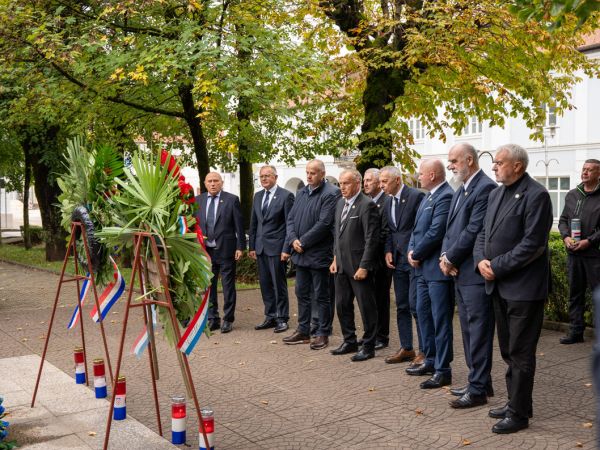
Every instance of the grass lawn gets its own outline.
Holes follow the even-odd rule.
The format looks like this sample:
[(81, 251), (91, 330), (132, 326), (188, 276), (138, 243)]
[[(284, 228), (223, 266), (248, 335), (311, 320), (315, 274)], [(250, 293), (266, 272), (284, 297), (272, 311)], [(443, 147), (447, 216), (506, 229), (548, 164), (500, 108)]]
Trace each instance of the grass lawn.
[[(0, 246), (0, 260), (15, 262), (38, 268), (46, 269), (54, 271), (60, 274), (63, 265), (63, 261), (47, 262), (45, 259), (44, 245), (36, 246), (27, 251), (23, 246), (15, 244), (4, 244)], [(242, 283), (238, 282), (236, 285), (237, 289), (256, 289), (259, 287), (257, 283)], [(120, 268), (122, 274), (127, 282), (131, 279), (131, 268)], [(70, 274), (74, 274), (74, 266), (73, 259), (70, 257), (66, 270)], [(219, 282), (219, 291), (223, 290)]]

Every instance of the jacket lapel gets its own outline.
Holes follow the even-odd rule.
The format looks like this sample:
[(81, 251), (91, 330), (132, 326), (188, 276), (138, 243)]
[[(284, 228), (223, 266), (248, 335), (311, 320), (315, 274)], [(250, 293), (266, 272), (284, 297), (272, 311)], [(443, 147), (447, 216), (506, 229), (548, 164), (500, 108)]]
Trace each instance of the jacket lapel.
[(498, 210), (501, 204), (503, 198), (505, 194), (505, 190), (503, 190), (503, 195), (499, 196), (497, 203), (495, 206), (496, 208), (495, 216), (492, 227), (490, 231), (490, 237), (497, 230), (504, 219), (516, 206), (522, 199), (526, 190), (528, 186), (527, 180), (523, 180), (522, 184), (515, 194), (511, 197), (501, 210)]
[(217, 223), (220, 217), (225, 204), (224, 201), (224, 194), (222, 190), (219, 195), (218, 206), (215, 219), (215, 224)]

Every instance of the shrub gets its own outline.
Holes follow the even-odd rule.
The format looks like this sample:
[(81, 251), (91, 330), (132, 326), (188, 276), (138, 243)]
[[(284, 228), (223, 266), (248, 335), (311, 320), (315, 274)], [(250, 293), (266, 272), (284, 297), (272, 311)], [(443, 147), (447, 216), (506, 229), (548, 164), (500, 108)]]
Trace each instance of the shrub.
[[(29, 228), (31, 244), (36, 245), (40, 244), (45, 241), (45, 233), (42, 227), (38, 226), (31, 226), (30, 224)], [(24, 226), (20, 226), (21, 235), (24, 239)]]
[(247, 251), (244, 251), (244, 254), (241, 259), (237, 262), (236, 269), (236, 280), (240, 282), (249, 284), (258, 283), (258, 276), (257, 261), (249, 257)]
[[(552, 232), (549, 241), (552, 280), (551, 289), (548, 302), (545, 308), (546, 317), (551, 320), (569, 323), (569, 287), (567, 269), (567, 263), (568, 257), (561, 237), (558, 232)], [(593, 326), (592, 299), (591, 292), (586, 292), (586, 306), (584, 318), (587, 326)]]

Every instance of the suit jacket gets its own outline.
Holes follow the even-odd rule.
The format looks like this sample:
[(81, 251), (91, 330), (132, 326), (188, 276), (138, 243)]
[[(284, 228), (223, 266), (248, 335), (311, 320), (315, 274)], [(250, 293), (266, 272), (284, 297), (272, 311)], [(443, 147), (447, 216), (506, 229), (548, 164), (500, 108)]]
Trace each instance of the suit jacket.
[(386, 239), (384, 249), (384, 253), (392, 253), (394, 265), (408, 263), (407, 257), (409, 240), (415, 223), (416, 214), (420, 204), (425, 195), (423, 192), (405, 185), (402, 189), (397, 217), (398, 221), (395, 227), (393, 223), (391, 214), (391, 210), (393, 203), (393, 197), (386, 195), (383, 207), (383, 211), (384, 217), (383, 224), (386, 228)]
[(263, 189), (256, 193), (254, 197), (249, 234), (249, 250), (255, 250), (257, 254), (264, 254), (268, 256), (278, 256), (283, 252), (290, 254), (290, 246), (285, 242), (286, 230), (286, 222), (288, 214), (292, 207), (294, 202), (294, 195), (289, 191), (278, 186), (272, 195), (265, 217), (262, 213), (262, 208), (265, 190)]
[(299, 239), (303, 247), (303, 253), (292, 252), (292, 262), (298, 266), (316, 269), (325, 269), (329, 267), (333, 259), (334, 223), (334, 213), (337, 200), (341, 196), (339, 188), (324, 180), (318, 187), (311, 191), (307, 185), (298, 192), (294, 204), (287, 218), (287, 228), (286, 243), (291, 246), (294, 240)]
[[(221, 190), (219, 204), (216, 215), (215, 222), (215, 237), (216, 247), (214, 248), (213, 259), (217, 262), (228, 259), (234, 258), (235, 250), (244, 250), (246, 246), (246, 238), (244, 230), (239, 198), (230, 193)], [(205, 192), (196, 197), (196, 202), (199, 206), (196, 216), (204, 236), (207, 236), (206, 217), (208, 206), (208, 194)]]
[(348, 213), (345, 222), (341, 224), (341, 216), (345, 202), (344, 197), (338, 200), (335, 213), (335, 231), (334, 250), (338, 273), (344, 273), (352, 277), (359, 267), (373, 272), (378, 266), (378, 246), (380, 237), (380, 220), (376, 204), (365, 194), (359, 193)]
[(490, 260), (492, 269), (495, 275), (495, 280), (486, 282), (486, 293), (491, 294), (496, 287), (501, 297), (507, 300), (524, 301), (544, 300), (548, 297), (549, 275), (549, 263), (548, 240), (553, 221), (552, 204), (547, 190), (526, 173), (523, 178), (517, 192), (503, 210), (499, 211), (506, 186), (499, 186), (490, 193), (483, 229), (478, 235), (474, 249), (474, 265), (485, 259)]
[(472, 179), (464, 194), (462, 187), (456, 191), (450, 205), (446, 231), (442, 245), (442, 253), (445, 253), (447, 258), (459, 271), (458, 275), (455, 279), (456, 284), (465, 285), (484, 284), (484, 279), (475, 269), (473, 262), (473, 249), (478, 233), (482, 230), (485, 214), (487, 209), (489, 193), (498, 185), (481, 170)]
[(379, 241), (377, 250), (379, 267), (376, 269), (382, 269), (387, 271), (392, 269), (388, 269), (385, 263), (385, 247), (387, 240), (389, 232), (389, 228), (387, 224), (387, 216), (385, 206), (387, 204), (389, 196), (384, 193), (381, 194), (376, 202), (374, 202), (380, 219), (379, 234)]
[(420, 266), (415, 269), (415, 276), (422, 276), (427, 281), (443, 281), (451, 279), (442, 273), (439, 267), (439, 259), (442, 243), (445, 233), (448, 214), (454, 191), (448, 183), (444, 181), (434, 193), (426, 196), (422, 201), (417, 212), (414, 228), (409, 241), (408, 250), (413, 252), (413, 259), (420, 261)]

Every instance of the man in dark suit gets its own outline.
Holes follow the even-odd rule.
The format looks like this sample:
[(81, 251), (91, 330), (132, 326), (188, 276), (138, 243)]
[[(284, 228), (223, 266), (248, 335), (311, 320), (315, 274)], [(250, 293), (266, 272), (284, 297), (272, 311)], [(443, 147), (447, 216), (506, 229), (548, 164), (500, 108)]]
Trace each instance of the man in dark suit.
[(390, 300), (390, 291), (393, 271), (385, 264), (385, 255), (384, 246), (387, 239), (387, 232), (386, 217), (384, 205), (388, 196), (381, 189), (379, 177), (381, 173), (379, 169), (371, 168), (366, 170), (363, 181), (364, 193), (369, 196), (376, 206), (380, 217), (380, 241), (377, 253), (378, 255), (378, 263), (374, 271), (373, 276), (375, 283), (375, 295), (377, 306), (377, 330), (375, 342), (375, 350), (379, 350), (389, 346)]
[[(383, 206), (384, 212), (383, 222), (386, 229), (386, 240), (384, 248), (386, 266), (393, 271), (393, 275), (396, 309), (396, 318), (400, 344), (400, 349), (392, 356), (386, 358), (385, 362), (389, 364), (420, 359), (416, 356), (413, 346), (412, 322), (413, 318), (417, 321), (416, 302), (416, 287), (414, 281), (414, 270), (408, 263), (407, 255), (410, 236), (414, 225), (416, 213), (424, 194), (403, 184), (400, 170), (396, 167), (388, 166), (381, 169), (380, 176), (381, 186), (387, 197)], [(419, 349), (423, 350), (418, 322), (416, 324)]]
[(340, 194), (339, 189), (325, 180), (325, 166), (321, 160), (312, 160), (306, 165), (307, 185), (298, 192), (293, 206), (288, 216), (287, 223), (286, 243), (292, 247), (292, 260), (296, 267), (296, 285), (295, 290), (298, 303), (298, 328), (293, 334), (283, 339), (284, 343), (290, 345), (310, 342), (311, 303), (314, 297), (318, 310), (318, 323), (314, 339), (310, 345), (310, 349), (317, 350), (327, 347), (332, 328), (329, 281), (329, 267), (333, 259), (333, 234), (335, 207)]
[[(351, 361), (363, 361), (374, 357), (377, 326), (377, 307), (375, 297), (374, 270), (378, 263), (379, 234), (380, 218), (375, 205), (370, 198), (360, 191), (362, 178), (357, 170), (344, 170), (340, 175), (339, 180), (342, 197), (338, 202), (335, 214), (335, 227), (334, 258), (329, 271), (335, 275), (336, 308), (344, 339), (343, 343), (336, 349), (331, 351), (334, 356), (357, 352), (352, 356)], [(357, 299), (363, 323), (364, 334), (359, 352), (354, 319), (354, 298)]]
[(551, 199), (545, 188), (526, 173), (528, 162), (527, 152), (518, 145), (508, 144), (499, 148), (495, 156), (493, 168), (497, 181), (504, 184), (490, 192), (483, 230), (478, 235), (474, 249), (474, 261), (485, 280), (486, 293), (492, 295), (501, 355), (508, 366), (506, 376), (508, 402), (504, 407), (489, 410), (490, 417), (501, 419), (491, 430), (496, 433), (512, 433), (528, 427), (528, 419), (532, 414), (532, 398), (536, 361), (535, 353), (543, 321), (544, 303), (548, 296), (549, 272), (548, 239), (553, 220)]
[(405, 369), (409, 375), (423, 375), (430, 374), (434, 375), (419, 386), (423, 389), (437, 388), (451, 384), (452, 378), (450, 364), (453, 358), (453, 349), (452, 318), (454, 309), (451, 278), (443, 274), (439, 266), (439, 258), (450, 205), (454, 191), (445, 180), (445, 170), (441, 160), (426, 160), (421, 163), (419, 170), (419, 180), (422, 187), (430, 192), (422, 201), (417, 212), (415, 223), (408, 247), (408, 262), (415, 270), (415, 277), (417, 285), (417, 316), (422, 335), (423, 349), (425, 361), (421, 366)]
[[(222, 190), (223, 181), (219, 173), (211, 172), (206, 177), (204, 183), (207, 191), (196, 197), (196, 201), (199, 206), (197, 216), (202, 232), (206, 238), (205, 242), (208, 253), (211, 258), (213, 275), (209, 300), (208, 325), (212, 332), (220, 327), (222, 333), (231, 332), (235, 318), (236, 292), (235, 285), (236, 263), (241, 257), (246, 244), (240, 205), (238, 197)], [(223, 313), (223, 323), (221, 327), (217, 297), (217, 285), (219, 274), (221, 274), (224, 300)]]
[(455, 180), (461, 183), (452, 200), (439, 264), (443, 274), (454, 276), (455, 294), (458, 306), (466, 364), (469, 369), (468, 383), (465, 387), (449, 390), (452, 394), (461, 397), (449, 403), (454, 408), (469, 408), (487, 403), (487, 396), (493, 394), (490, 372), (492, 367), (493, 331), (494, 323), (491, 297), (485, 292), (484, 279), (475, 269), (472, 254), (476, 238), (482, 229), (489, 193), (498, 186), (479, 168), (477, 151), (471, 144), (464, 143), (453, 146), (450, 150), (448, 157), (448, 169), (454, 173)]
[(286, 262), (291, 251), (289, 244), (285, 243), (286, 225), (286, 220), (294, 202), (294, 195), (290, 192), (277, 185), (277, 173), (275, 167), (267, 165), (260, 168), (259, 177), (263, 189), (255, 194), (252, 211), (249, 238), (249, 257), (257, 260), (260, 286), (264, 305), (265, 319), (261, 324), (255, 326), (256, 330), (273, 328), (276, 333), (284, 332), (288, 329), (289, 307), (286, 272)]

